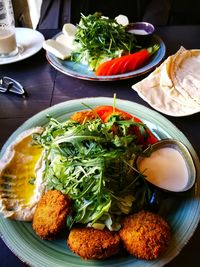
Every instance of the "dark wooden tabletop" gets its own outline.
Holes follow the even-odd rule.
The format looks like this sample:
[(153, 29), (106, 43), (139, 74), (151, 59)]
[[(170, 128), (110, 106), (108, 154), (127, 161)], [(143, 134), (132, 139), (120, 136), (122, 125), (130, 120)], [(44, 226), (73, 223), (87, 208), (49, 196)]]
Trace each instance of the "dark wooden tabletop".
[[(55, 104), (72, 99), (87, 97), (105, 96), (112, 97), (116, 92), (117, 98), (130, 100), (141, 104), (145, 106), (150, 107), (131, 88), (132, 85), (146, 76), (143, 76), (126, 80), (109, 82), (98, 82), (75, 79), (59, 72), (50, 66), (46, 59), (44, 50), (41, 51), (29, 58), (19, 62), (0, 66), (0, 78), (3, 76), (9, 76), (19, 81), (24, 87), (28, 93), (28, 97), (24, 99), (12, 94), (0, 94), (0, 148), (11, 134), (25, 121), (32, 116), (42, 110)], [(196, 48), (200, 48), (200, 26), (171, 26), (167, 27), (157, 27), (156, 32), (163, 40), (166, 45), (166, 57), (176, 52), (181, 45), (188, 49)], [(166, 265), (169, 267), (186, 266), (195, 267), (199, 266), (200, 228), (199, 225), (193, 236), (176, 258)], [(199, 139), (200, 127), (200, 113), (194, 115), (183, 117), (172, 117), (163, 115), (178, 127), (190, 141), (199, 156), (200, 154), (200, 143)], [(0, 238), (0, 266), (5, 267), (15, 266), (16, 267), (25, 266), (6, 246)], [(46, 38), (52, 37), (56, 31), (47, 30), (42, 32)]]

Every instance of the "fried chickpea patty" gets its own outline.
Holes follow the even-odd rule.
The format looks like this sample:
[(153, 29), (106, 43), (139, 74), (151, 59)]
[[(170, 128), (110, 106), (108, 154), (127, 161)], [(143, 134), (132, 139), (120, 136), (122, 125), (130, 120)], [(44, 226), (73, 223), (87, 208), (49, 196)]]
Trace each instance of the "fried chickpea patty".
[(68, 245), (72, 251), (84, 259), (105, 259), (109, 257), (118, 253), (120, 248), (120, 238), (117, 232), (112, 232), (106, 229), (104, 230), (100, 230), (89, 227), (84, 227), (80, 228), (76, 227), (70, 231), (67, 242)]
[(167, 222), (163, 218), (156, 214), (146, 211), (141, 211), (141, 212), (126, 217), (122, 222), (122, 227), (119, 232), (121, 238), (124, 245), (128, 252), (136, 257), (148, 260), (156, 259), (163, 253), (164, 253), (168, 246), (171, 238), (170, 228)]
[(52, 239), (56, 234), (60, 232), (65, 225), (66, 221), (66, 217), (69, 213), (70, 209), (70, 202), (68, 197), (60, 192), (61, 191), (53, 190), (49, 190), (43, 195), (37, 205), (33, 218), (33, 228), (38, 236), (43, 239)]

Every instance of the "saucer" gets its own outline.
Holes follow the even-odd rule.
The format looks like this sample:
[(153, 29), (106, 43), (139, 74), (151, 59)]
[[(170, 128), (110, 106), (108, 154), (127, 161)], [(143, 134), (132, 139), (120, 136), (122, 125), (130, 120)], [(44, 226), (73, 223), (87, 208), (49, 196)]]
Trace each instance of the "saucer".
[(0, 58), (0, 65), (8, 64), (20, 61), (25, 59), (33, 55), (39, 51), (42, 47), (44, 39), (44, 36), (39, 32), (35, 30), (28, 28), (16, 28), (16, 37), (18, 49), (19, 50), (18, 54), (12, 57), (2, 58)]

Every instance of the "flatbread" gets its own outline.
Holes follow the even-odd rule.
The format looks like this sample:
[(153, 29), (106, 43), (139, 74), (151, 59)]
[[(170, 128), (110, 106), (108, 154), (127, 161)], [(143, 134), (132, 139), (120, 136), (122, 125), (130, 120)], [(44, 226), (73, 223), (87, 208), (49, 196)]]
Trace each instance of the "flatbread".
[(138, 93), (141, 98), (145, 100), (148, 104), (157, 110), (165, 114), (172, 116), (184, 116), (193, 114), (198, 112), (200, 109), (193, 108), (186, 105), (181, 104), (170, 97), (165, 93), (160, 84), (161, 72), (164, 63), (162, 63), (159, 67), (146, 78), (138, 83), (133, 85), (132, 88)]
[(171, 78), (173, 82), (176, 89), (183, 95), (190, 100), (192, 100), (198, 104), (199, 106), (200, 104), (200, 50), (185, 50), (176, 57), (176, 60), (171, 69)]
[(178, 57), (184, 52), (187, 51), (185, 48), (181, 47), (177, 52), (175, 55), (171, 56), (168, 57), (163, 64), (161, 72), (160, 83), (161, 89), (164, 90), (164, 94), (165, 93), (174, 100), (180, 103), (181, 104), (188, 106), (192, 108), (200, 108), (200, 105), (192, 98), (187, 96), (185, 92), (182, 92), (182, 90), (178, 90), (177, 85), (178, 81), (174, 76), (175, 81), (172, 79), (174, 66), (176, 64), (177, 58)]
[(154, 108), (163, 113), (172, 116), (183, 116), (190, 115), (195, 113), (200, 112), (200, 50), (187, 50), (182, 46), (174, 55), (170, 56), (153, 72), (149, 76), (131, 87), (147, 102)]

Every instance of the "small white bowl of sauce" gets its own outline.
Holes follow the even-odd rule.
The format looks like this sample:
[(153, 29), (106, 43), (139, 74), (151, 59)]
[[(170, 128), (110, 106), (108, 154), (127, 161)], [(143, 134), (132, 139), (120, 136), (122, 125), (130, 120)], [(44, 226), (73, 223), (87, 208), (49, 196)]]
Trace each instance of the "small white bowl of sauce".
[(168, 139), (166, 140), (162, 140), (152, 145), (152, 151), (149, 157), (143, 157), (139, 156), (136, 163), (138, 170), (144, 174), (147, 181), (157, 187), (171, 192), (184, 192), (192, 188), (195, 182), (196, 176), (196, 171), (194, 163), (189, 151), (184, 144), (179, 141), (175, 140)]

